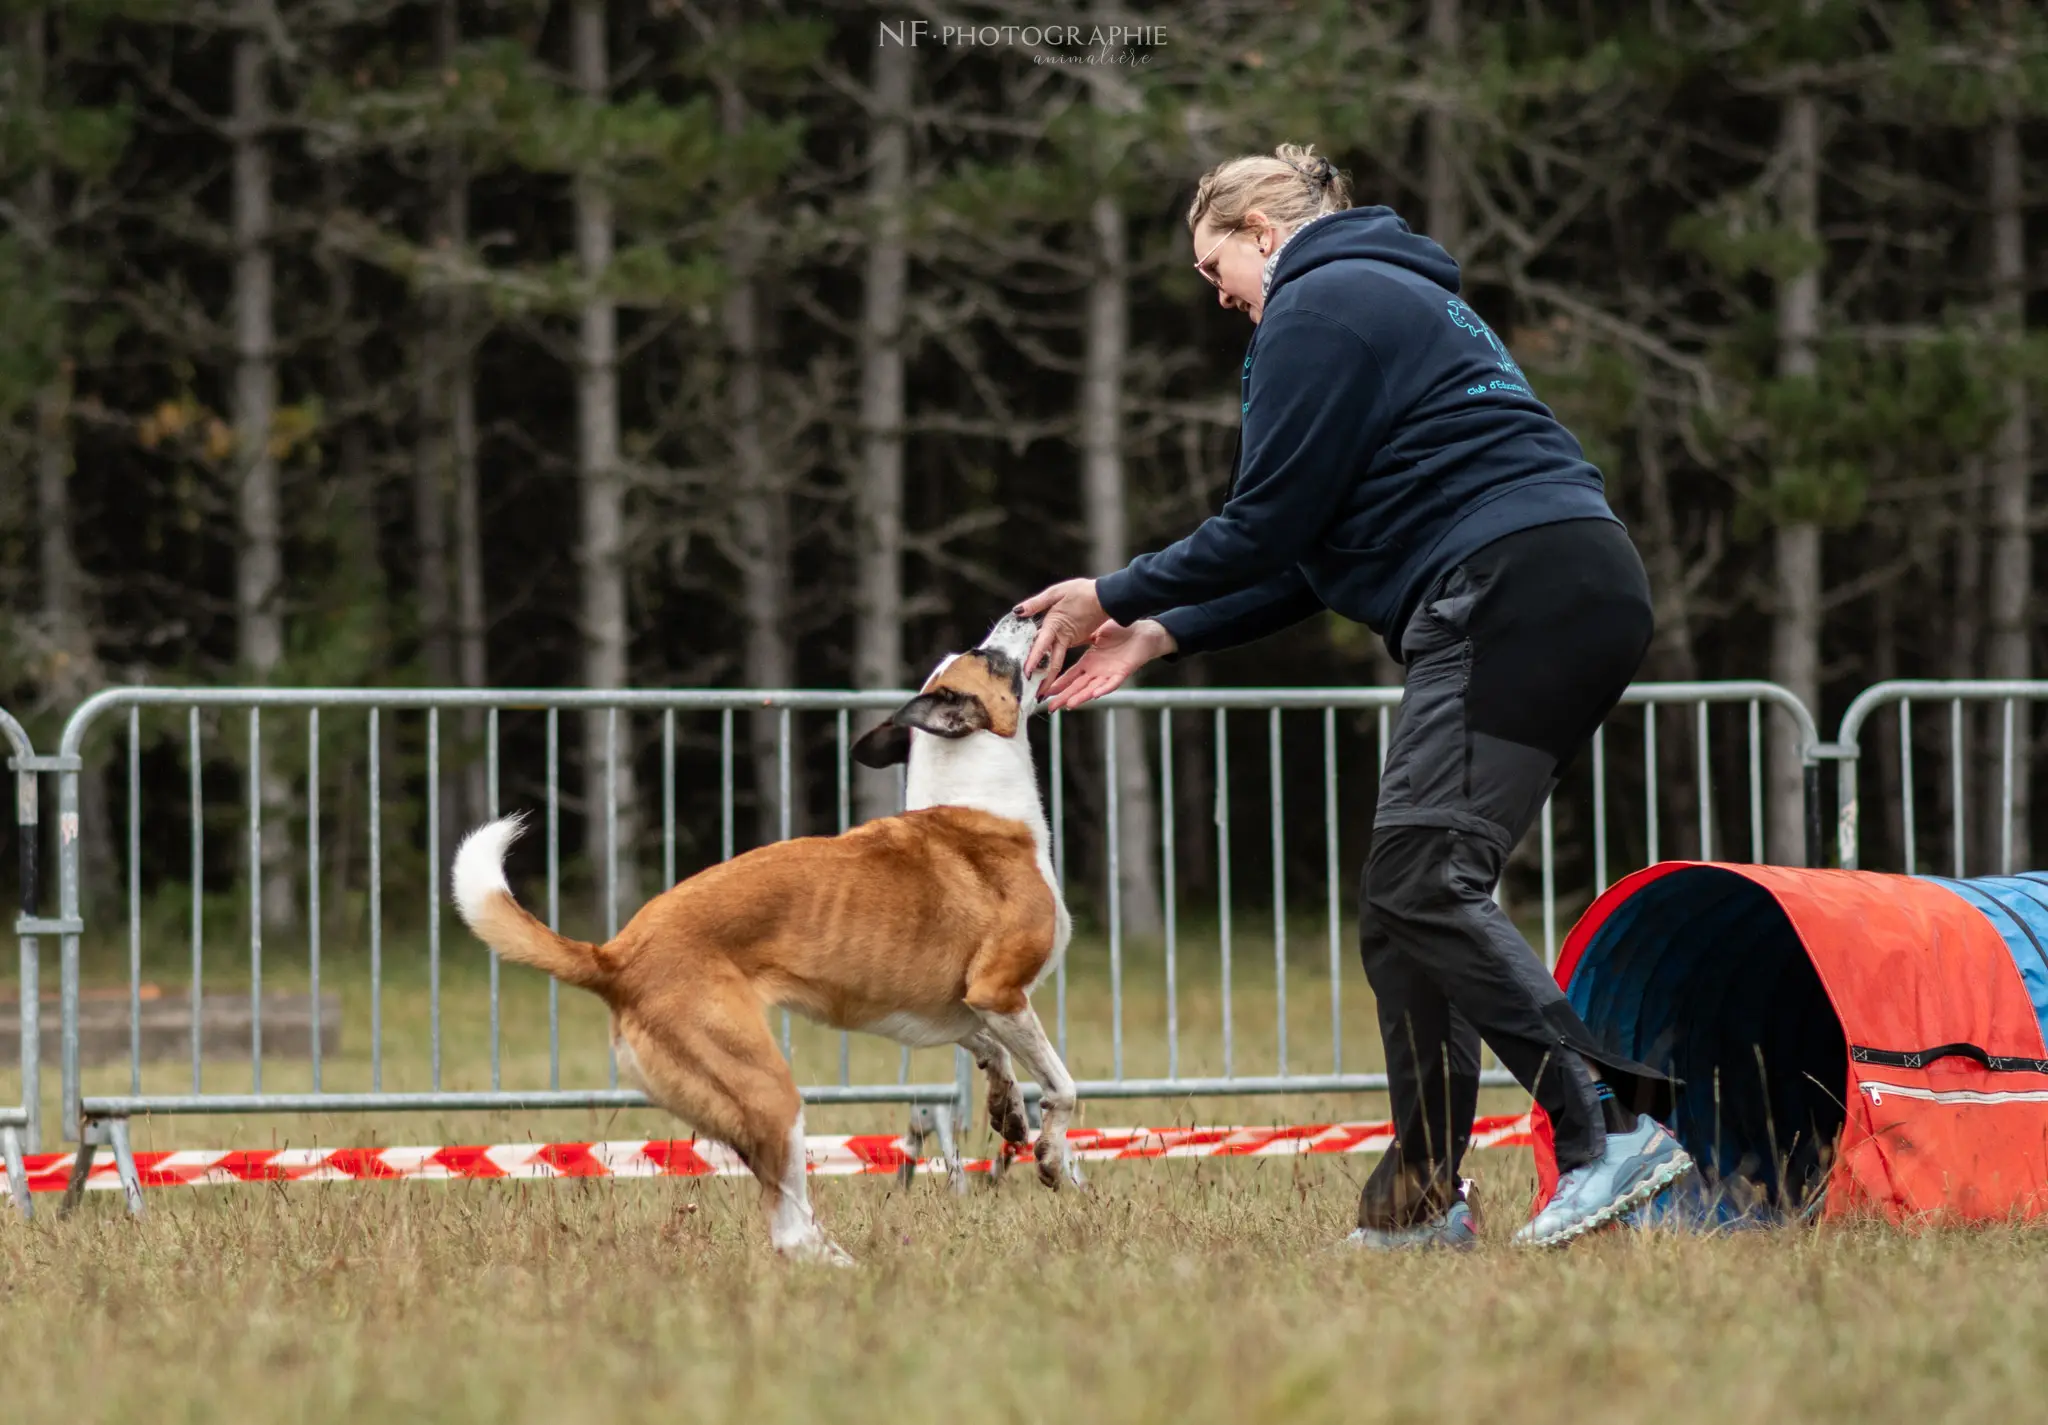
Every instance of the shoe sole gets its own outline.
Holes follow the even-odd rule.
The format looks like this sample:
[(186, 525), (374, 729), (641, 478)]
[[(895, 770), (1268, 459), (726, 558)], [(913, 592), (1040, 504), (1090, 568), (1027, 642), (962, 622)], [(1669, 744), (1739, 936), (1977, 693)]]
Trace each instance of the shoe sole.
[(1590, 1216), (1546, 1237), (1521, 1239), (1523, 1245), (1544, 1248), (1563, 1246), (1612, 1223), (1621, 1216), (1648, 1202), (1692, 1170), (1694, 1164), (1689, 1154), (1682, 1149), (1649, 1177)]

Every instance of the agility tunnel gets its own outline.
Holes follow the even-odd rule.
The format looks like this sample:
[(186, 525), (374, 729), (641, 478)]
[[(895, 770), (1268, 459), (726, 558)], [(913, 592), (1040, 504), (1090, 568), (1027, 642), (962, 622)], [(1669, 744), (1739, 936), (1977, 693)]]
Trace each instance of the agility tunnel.
[[(1628, 1087), (1677, 1134), (1700, 1168), (1637, 1219), (1692, 1225), (1877, 1214), (1895, 1222), (2011, 1220), (2048, 1211), (2048, 873), (1969, 880), (1744, 865), (1663, 863), (1620, 881), (1597, 899), (1568, 936), (1557, 965), (1558, 981), (1594, 1033), (1619, 1053), (1670, 1075), (1671, 1084)], [(1535, 1137), (1541, 1203), (1556, 1182), (1549, 1129), (1538, 1110)]]

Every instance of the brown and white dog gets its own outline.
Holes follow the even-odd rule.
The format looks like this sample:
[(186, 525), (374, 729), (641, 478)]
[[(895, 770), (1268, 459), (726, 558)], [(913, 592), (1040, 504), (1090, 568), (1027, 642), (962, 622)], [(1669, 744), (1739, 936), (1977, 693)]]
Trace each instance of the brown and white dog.
[(512, 898), (502, 861), (523, 822), (507, 817), (471, 831), (454, 858), (454, 900), (468, 926), (499, 954), (595, 992), (609, 1004), (618, 1064), (658, 1105), (739, 1152), (761, 1184), (772, 1244), (786, 1255), (840, 1262), (851, 1260), (818, 1227), (807, 1199), (802, 1098), (765, 1018), (777, 1006), (835, 1028), (868, 1031), (913, 1046), (964, 1045), (988, 1075), (990, 1124), (1014, 1151), (1029, 1141), (1024, 1099), (1012, 1071), (1013, 1054), (1041, 1085), (1042, 1129), (1035, 1148), (1038, 1175), (1053, 1188), (1075, 1175), (1065, 1131), (1076, 1104), (1074, 1083), (1043, 1029), (1028, 996), (1066, 950), (1071, 924), (1055, 880), (1026, 726), (1044, 676), (1023, 673), (1037, 623), (1010, 615), (976, 649), (946, 658), (912, 699), (854, 745), (854, 757), (872, 768), (907, 762), (907, 811), (831, 837), (807, 837), (765, 846), (693, 875), (650, 901), (605, 945), (583, 943), (553, 932)]

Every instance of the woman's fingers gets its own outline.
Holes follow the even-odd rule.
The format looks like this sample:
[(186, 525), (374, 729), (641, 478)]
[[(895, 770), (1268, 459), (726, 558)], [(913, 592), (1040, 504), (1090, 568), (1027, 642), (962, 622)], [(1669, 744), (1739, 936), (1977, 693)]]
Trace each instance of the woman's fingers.
[(1042, 613), (1056, 602), (1068, 581), (1063, 581), (1044, 589), (1016, 605), (1014, 611), (1021, 615), (1036, 615)]

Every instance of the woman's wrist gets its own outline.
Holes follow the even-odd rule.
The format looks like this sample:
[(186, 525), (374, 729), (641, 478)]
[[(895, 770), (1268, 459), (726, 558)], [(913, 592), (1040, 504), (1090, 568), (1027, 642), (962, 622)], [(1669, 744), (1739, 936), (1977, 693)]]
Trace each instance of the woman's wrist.
[(1154, 659), (1170, 655), (1177, 651), (1177, 641), (1171, 631), (1155, 619), (1140, 620), (1137, 628), (1145, 634), (1150, 658)]

